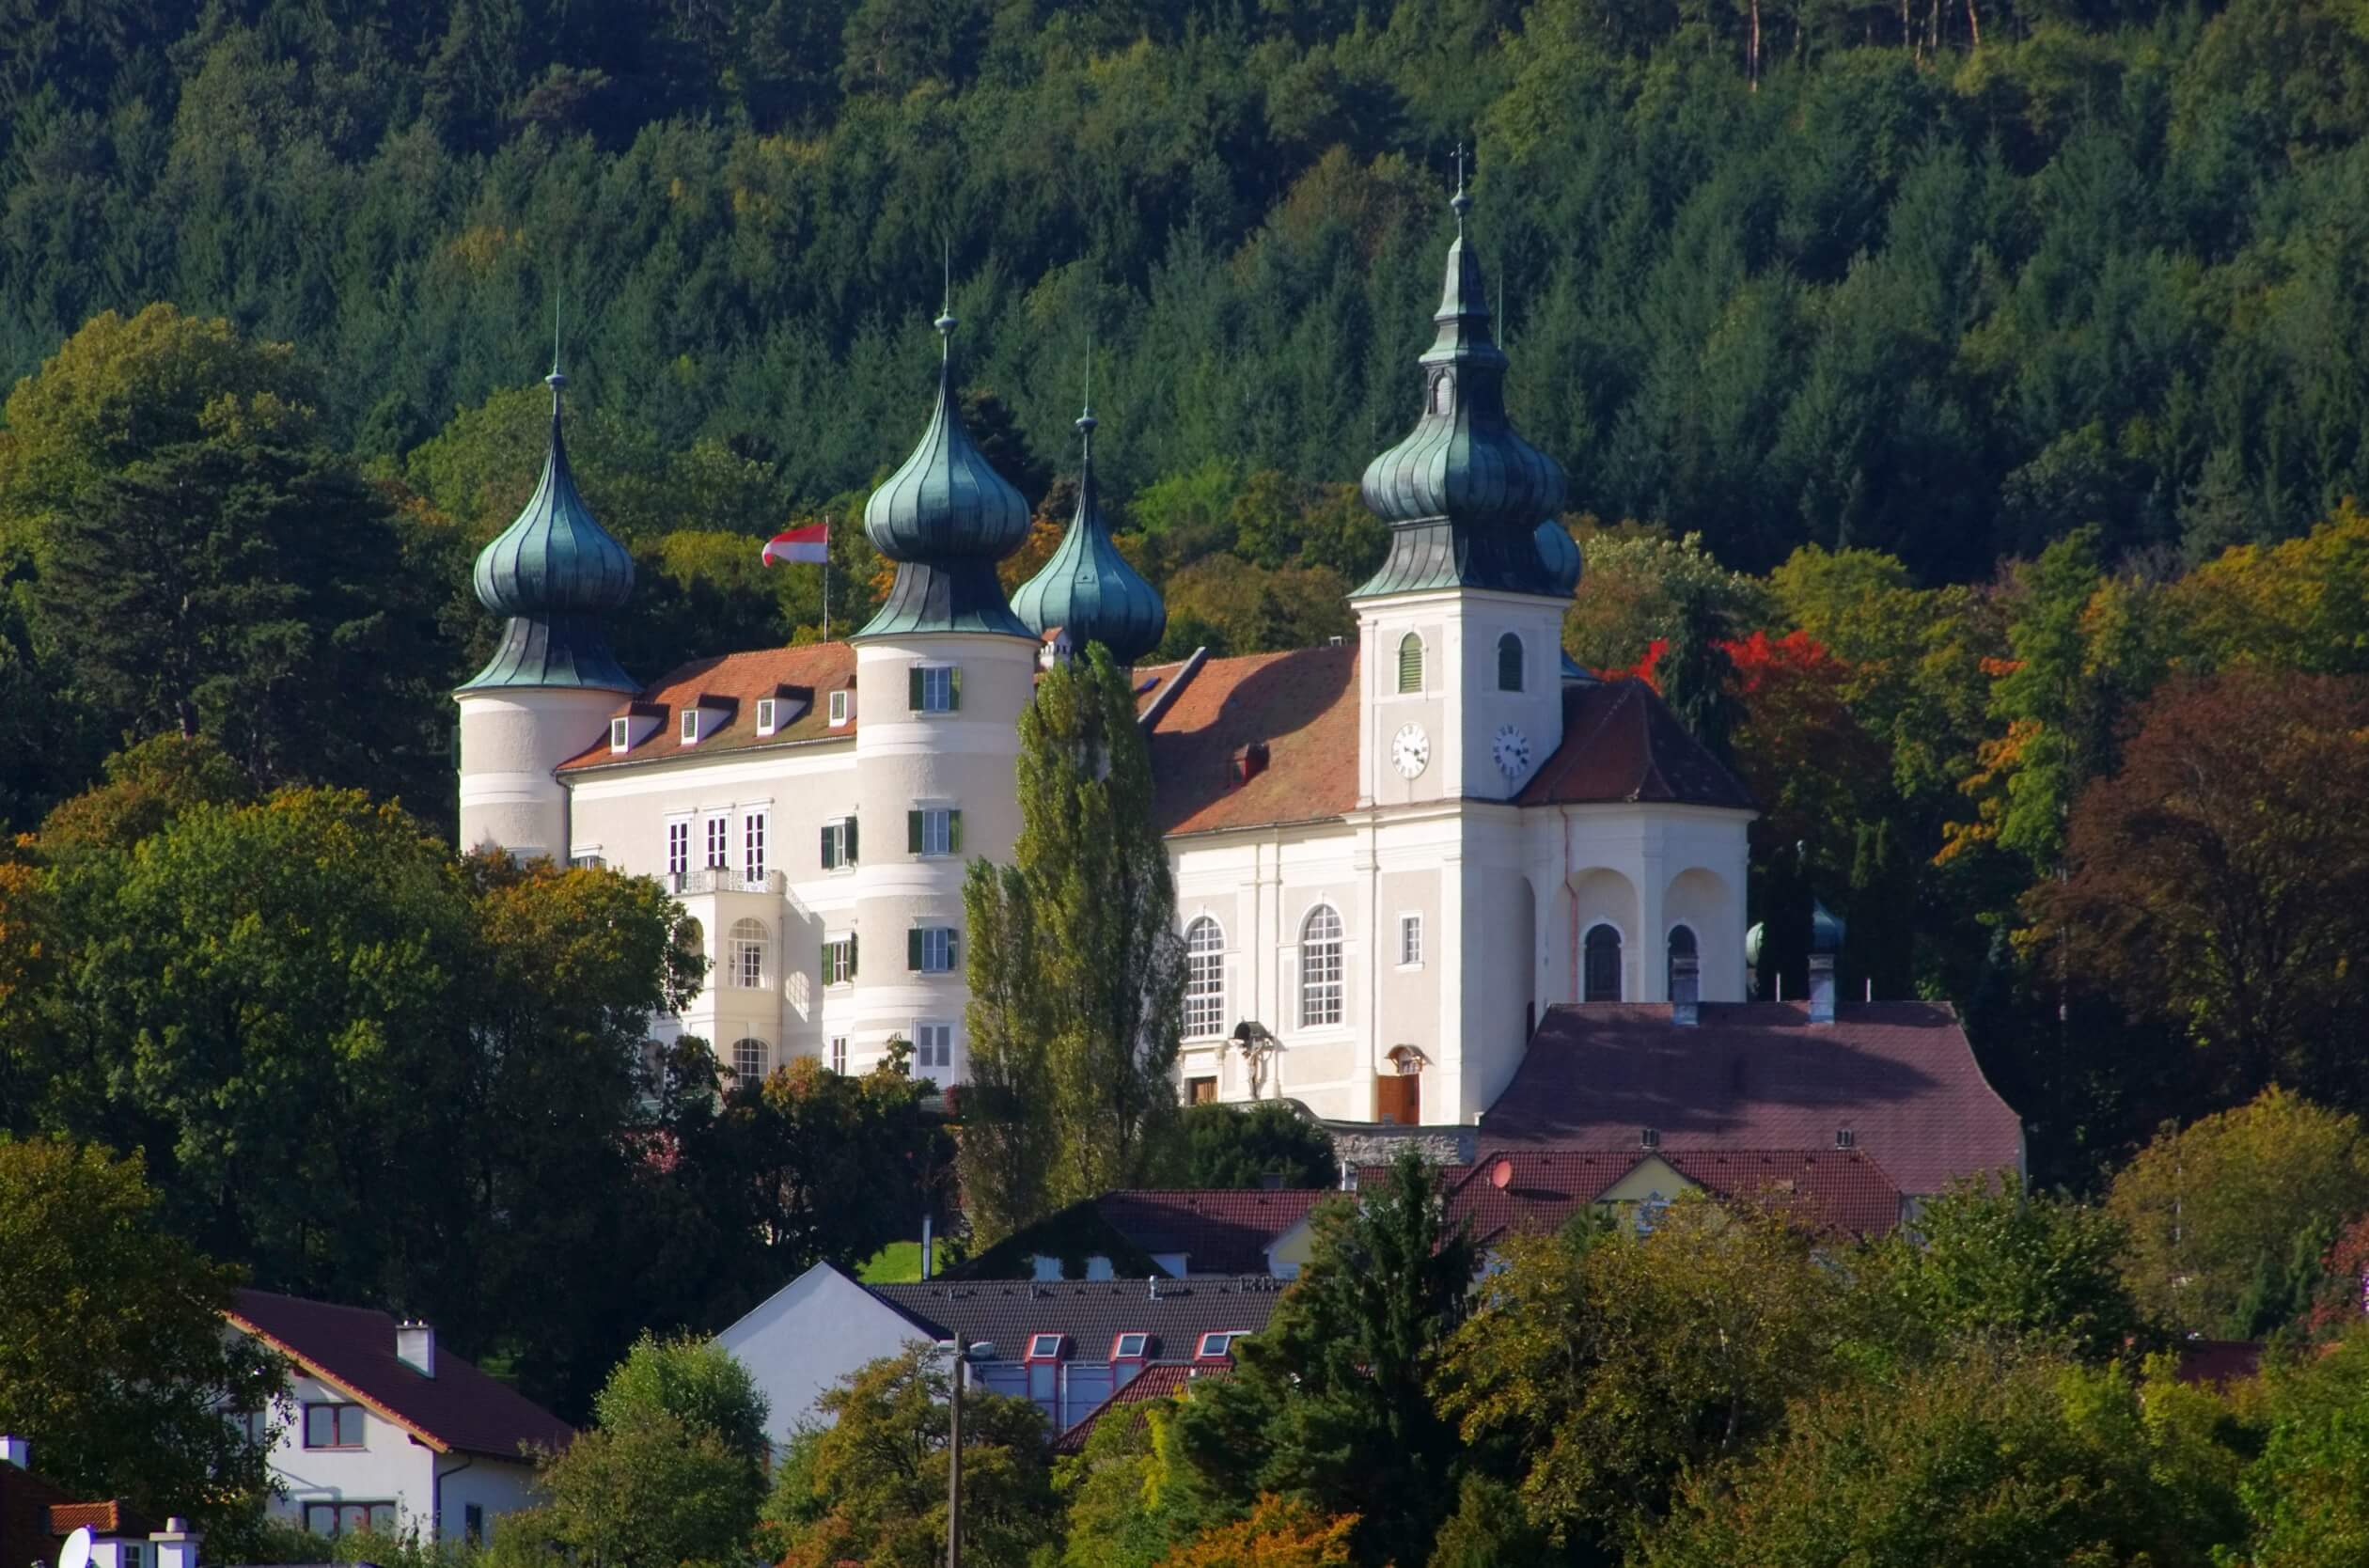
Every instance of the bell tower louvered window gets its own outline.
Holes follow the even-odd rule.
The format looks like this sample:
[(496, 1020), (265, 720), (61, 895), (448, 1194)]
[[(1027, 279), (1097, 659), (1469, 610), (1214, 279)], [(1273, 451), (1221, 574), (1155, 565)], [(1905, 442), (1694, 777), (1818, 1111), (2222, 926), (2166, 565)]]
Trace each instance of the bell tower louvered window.
[(1498, 686), (1500, 691), (1520, 692), (1525, 689), (1524, 651), (1520, 636), (1508, 631), (1498, 641)]
[(1424, 676), (1424, 648), (1420, 635), (1410, 632), (1402, 638), (1398, 651), (1398, 691), (1402, 694), (1414, 694), (1422, 692)]

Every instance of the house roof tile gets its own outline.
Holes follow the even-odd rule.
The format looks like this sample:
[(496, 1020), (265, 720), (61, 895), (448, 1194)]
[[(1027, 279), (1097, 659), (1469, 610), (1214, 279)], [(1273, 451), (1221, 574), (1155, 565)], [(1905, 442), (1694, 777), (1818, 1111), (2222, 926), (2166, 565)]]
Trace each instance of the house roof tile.
[(1193, 1382), (1231, 1375), (1230, 1367), (1185, 1362), (1166, 1362), (1148, 1365), (1134, 1378), (1062, 1433), (1054, 1443), (1055, 1453), (1080, 1453), (1101, 1419), (1115, 1412), (1124, 1411), (1135, 1425), (1142, 1423), (1152, 1402), (1175, 1396)]
[(1672, 1025), (1667, 1004), (1569, 1004), (1549, 1008), (1512, 1081), (1480, 1122), (1483, 1145), (1500, 1150), (1548, 1149), (1635, 1153), (1642, 1128), (1655, 1128), (1663, 1157), (1697, 1151), (1830, 1150), (1842, 1129), (1910, 1197), (1938, 1192), (1956, 1177), (2022, 1167), (2023, 1143), (2019, 1119), (1986, 1081), (1953, 1009), (1940, 1003), (1899, 1002), (1842, 1006), (1833, 1024), (1812, 1026), (1803, 1003), (1702, 1004), (1697, 1027)]
[[(1154, 818), (1163, 834), (1184, 834), (1323, 820), (1341, 816), (1356, 807), (1357, 753), (1357, 650), (1346, 645), (1204, 661), (1196, 670), (1184, 665), (1137, 669), (1138, 682), (1183, 679), (1183, 687), (1162, 706), (1149, 739), (1155, 783)], [(1245, 782), (1235, 783), (1234, 756), (1254, 744), (1266, 747), (1265, 765)], [(1162, 703), (1164, 694), (1154, 687), (1147, 702)]]
[(530, 1448), (559, 1449), (575, 1435), (566, 1423), (461, 1357), (439, 1346), (432, 1379), (396, 1356), (396, 1321), (385, 1312), (241, 1289), (227, 1315), (230, 1322), (438, 1451), (461, 1451), (515, 1460)]
[[(831, 642), (755, 651), (696, 661), (677, 667), (631, 698), (618, 702), (611, 717), (655, 713), (663, 721), (626, 753), (612, 752), (605, 732), (586, 749), (558, 765), (562, 774), (807, 743), (853, 739), (856, 723), (852, 710), (847, 723), (833, 728), (828, 722), (828, 692), (853, 688), (855, 677), (855, 651), (848, 642)], [(807, 708), (793, 722), (766, 737), (756, 734), (756, 701), (785, 686), (803, 689), (811, 694)], [(682, 745), (674, 722), (682, 708), (702, 701), (711, 708), (730, 704), (732, 713), (722, 725), (689, 747)]]
[(1626, 802), (1702, 805), (1738, 809), (1755, 808), (1750, 793), (1730, 770), (1693, 738), (1650, 685), (1637, 679), (1565, 685), (1563, 739), (1515, 797), (1521, 806)]
[(1202, 1277), (1158, 1281), (1156, 1295), (1146, 1281), (954, 1281), (871, 1286), (873, 1294), (907, 1316), (929, 1325), (938, 1338), (996, 1344), (1000, 1359), (1016, 1359), (1030, 1335), (1058, 1332), (1071, 1336), (1075, 1355), (1101, 1356), (1119, 1332), (1144, 1332), (1153, 1336), (1149, 1353), (1157, 1359), (1189, 1357), (1203, 1334), (1215, 1331), (1257, 1332), (1264, 1327), (1284, 1285), (1269, 1277)]
[(1282, 1190), (1128, 1189), (1105, 1194), (1096, 1203), (1103, 1217), (1138, 1248), (1152, 1254), (1184, 1253), (1190, 1274), (1263, 1274), (1269, 1269), (1267, 1251), (1276, 1240), (1300, 1223), (1320, 1201), (1333, 1194), (1331, 1189)]
[(1900, 1189), (1873, 1159), (1855, 1151), (1631, 1151), (1626, 1152), (1519, 1150), (1485, 1152), (1471, 1165), (1442, 1168), (1449, 1223), (1469, 1222), (1474, 1242), (1486, 1247), (1507, 1234), (1550, 1233), (1647, 1163), (1656, 1159), (1718, 1200), (1751, 1203), (1784, 1215), (1810, 1230), (1851, 1235), (1878, 1235), (1896, 1225), (1900, 1216)]

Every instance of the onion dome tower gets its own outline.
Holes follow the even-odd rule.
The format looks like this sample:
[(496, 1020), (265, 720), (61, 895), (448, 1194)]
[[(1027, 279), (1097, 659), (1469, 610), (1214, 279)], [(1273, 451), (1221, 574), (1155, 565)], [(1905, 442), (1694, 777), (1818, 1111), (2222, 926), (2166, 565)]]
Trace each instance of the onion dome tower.
[(610, 651), (601, 618), (625, 605), (635, 577), (631, 555), (594, 518), (573, 483), (561, 432), (564, 377), (554, 363), (549, 445), (539, 485), (519, 516), (477, 557), (472, 580), (481, 604), (509, 619), (500, 644), (489, 663), (454, 694), (461, 707), (460, 821), (463, 847), (494, 844), (526, 856), (568, 855), (566, 796), (552, 770), (597, 738), (619, 696), (638, 690)]
[(1481, 263), (1464, 227), (1472, 200), (1465, 190), (1459, 151), (1459, 179), (1451, 203), (1459, 230), (1448, 252), (1435, 342), (1420, 357), (1424, 402), (1416, 426), (1399, 444), (1372, 460), (1360, 485), (1367, 507), (1392, 527), (1390, 550), (1382, 566), (1353, 598), (1454, 586), (1541, 594), (1557, 592), (1535, 540), (1539, 519), (1560, 512), (1567, 485), (1562, 468), (1515, 432), (1505, 415), (1502, 388), (1509, 360), (1493, 339)]
[(1166, 609), (1159, 593), (1120, 555), (1101, 509), (1091, 459), (1091, 440), (1098, 424), (1089, 401), (1075, 426), (1081, 438), (1081, 471), (1076, 509), (1061, 541), (1042, 569), (1014, 592), (1012, 604), (1020, 619), (1041, 637), (1056, 627), (1064, 628), (1076, 647), (1100, 641), (1123, 669), (1155, 649), (1166, 629)]
[(1558, 518), (1550, 517), (1537, 525), (1534, 536), (1548, 589), (1561, 597), (1569, 597), (1575, 592), (1583, 572), (1582, 552), (1577, 541)]
[(1028, 506), (971, 442), (955, 402), (950, 342), (958, 321), (944, 309), (934, 323), (943, 340), (937, 400), (918, 446), (867, 502), (864, 527), (875, 549), (898, 565), (892, 588), (879, 612), (855, 636), (861, 638), (936, 631), (1033, 635), (1011, 610), (995, 566), (1025, 541), (1031, 522)]

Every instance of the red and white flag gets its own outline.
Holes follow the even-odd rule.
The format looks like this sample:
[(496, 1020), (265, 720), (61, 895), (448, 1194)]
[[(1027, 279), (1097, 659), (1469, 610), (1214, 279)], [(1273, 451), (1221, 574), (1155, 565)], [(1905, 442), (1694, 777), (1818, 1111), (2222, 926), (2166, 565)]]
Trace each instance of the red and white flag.
[(776, 562), (826, 564), (828, 559), (828, 524), (818, 523), (809, 525), (789, 529), (774, 537), (762, 549), (762, 561), (769, 565)]

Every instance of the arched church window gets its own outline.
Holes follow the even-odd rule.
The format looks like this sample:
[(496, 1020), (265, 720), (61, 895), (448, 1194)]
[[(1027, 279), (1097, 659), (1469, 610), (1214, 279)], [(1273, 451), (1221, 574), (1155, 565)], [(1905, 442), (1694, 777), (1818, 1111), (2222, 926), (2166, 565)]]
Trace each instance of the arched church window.
[(1410, 632), (1402, 638), (1398, 651), (1398, 689), (1401, 694), (1420, 693), (1423, 687), (1424, 647), (1420, 635)]
[(1586, 933), (1583, 948), (1584, 958), (1582, 1000), (1590, 1002), (1606, 1001), (1617, 1002), (1622, 999), (1622, 944), (1619, 933), (1611, 925), (1599, 923)]
[(1498, 684), (1500, 691), (1520, 692), (1524, 690), (1525, 676), (1523, 645), (1518, 635), (1509, 632), (1501, 635), (1498, 643)]
[(1204, 1038), (1224, 1034), (1223, 933), (1216, 920), (1204, 915), (1189, 922), (1185, 935), (1187, 976), (1184, 996), (1184, 1037)]
[(1682, 924), (1671, 928), (1668, 941), (1668, 980), (1665, 995), (1676, 998), (1675, 979), (1677, 964), (1680, 959), (1699, 959), (1698, 938), (1690, 927)]
[(767, 1072), (770, 1048), (766, 1042), (753, 1037), (745, 1037), (733, 1043), (732, 1051), (732, 1072), (743, 1085), (753, 1084), (762, 1079)]
[(1322, 903), (1310, 912), (1303, 924), (1300, 945), (1300, 993), (1299, 1026), (1304, 1028), (1339, 1025), (1342, 1021), (1342, 923), (1335, 908)]
[(768, 928), (761, 922), (751, 917), (733, 922), (728, 936), (728, 960), (731, 983), (742, 988), (761, 988), (765, 984), (770, 936)]

